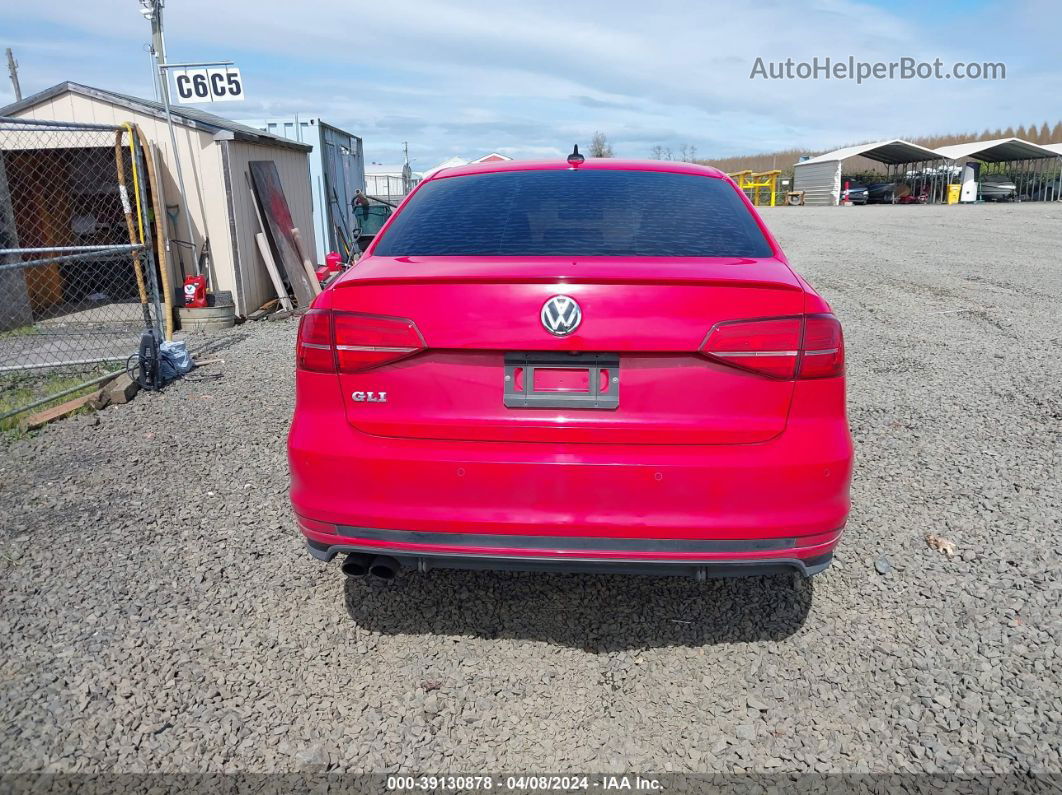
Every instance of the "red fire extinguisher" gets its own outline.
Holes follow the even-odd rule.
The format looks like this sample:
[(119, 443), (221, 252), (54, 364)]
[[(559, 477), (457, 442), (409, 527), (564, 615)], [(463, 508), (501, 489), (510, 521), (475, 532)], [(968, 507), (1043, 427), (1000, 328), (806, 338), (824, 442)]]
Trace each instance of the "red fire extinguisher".
[(206, 285), (206, 275), (186, 276), (183, 287), (185, 307), (192, 308), (204, 308), (207, 306)]

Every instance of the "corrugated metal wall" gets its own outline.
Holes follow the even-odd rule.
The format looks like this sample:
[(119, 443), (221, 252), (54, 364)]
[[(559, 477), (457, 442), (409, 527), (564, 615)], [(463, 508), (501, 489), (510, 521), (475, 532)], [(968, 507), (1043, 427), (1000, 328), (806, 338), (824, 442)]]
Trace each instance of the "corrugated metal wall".
[[(321, 243), (322, 251), (327, 241), (329, 249), (345, 254), (340, 237), (350, 246), (353, 241), (355, 228), (352, 205), (356, 190), (366, 190), (362, 139), (320, 121), (321, 144), (324, 178), (322, 188), (330, 222), (325, 240)], [(325, 261), (323, 252), (320, 261)]]
[(803, 164), (799, 163), (794, 166), (794, 191), (805, 191), (805, 204), (811, 206), (834, 206), (838, 204), (840, 191), (841, 161), (830, 161), (821, 163)]
[(293, 149), (265, 146), (241, 141), (226, 141), (225, 145), (229, 180), (231, 187), (231, 204), (224, 212), (227, 220), (231, 210), (236, 256), (240, 262), (237, 311), (243, 314), (250, 313), (276, 295), (254, 237), (260, 229), (247, 182), (248, 162), (258, 160), (271, 160), (276, 164), (290, 212), (307, 248), (306, 254), (312, 259), (317, 249), (310, 184), (308, 154)]
[(309, 157), (309, 174), (314, 205), (314, 215), (317, 244), (317, 261), (323, 263), (326, 252), (331, 250), (342, 251), (336, 230), (337, 223), (349, 243), (353, 230), (351, 203), (356, 189), (366, 190), (363, 144), (360, 138), (333, 126), (315, 116), (298, 116), (290, 119), (270, 119), (240, 120), (245, 124), (269, 133), (311, 145), (315, 148)]

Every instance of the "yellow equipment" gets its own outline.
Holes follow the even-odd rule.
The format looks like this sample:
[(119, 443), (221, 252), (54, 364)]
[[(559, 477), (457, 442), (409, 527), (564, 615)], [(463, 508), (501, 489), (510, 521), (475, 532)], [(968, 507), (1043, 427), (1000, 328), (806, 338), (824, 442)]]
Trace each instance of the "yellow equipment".
[(755, 206), (760, 206), (762, 190), (767, 189), (767, 204), (772, 207), (776, 206), (777, 184), (778, 179), (781, 174), (781, 170), (774, 170), (763, 172), (754, 172), (750, 169), (728, 174), (746, 194)]

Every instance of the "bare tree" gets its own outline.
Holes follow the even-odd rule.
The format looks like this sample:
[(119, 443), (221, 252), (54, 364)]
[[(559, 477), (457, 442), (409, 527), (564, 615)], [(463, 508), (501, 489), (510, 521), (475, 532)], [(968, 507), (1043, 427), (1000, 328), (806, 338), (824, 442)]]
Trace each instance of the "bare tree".
[(681, 148), (681, 155), (680, 159), (685, 162), (693, 162), (696, 158), (696, 146), (689, 144), (683, 144)]
[(601, 158), (609, 158), (615, 156), (611, 145), (607, 140), (606, 136), (603, 132), (597, 131), (593, 136), (590, 144), (589, 153), (590, 157)]
[(664, 159), (664, 148), (659, 144), (652, 147), (651, 152), (651, 158), (653, 159), (660, 160)]

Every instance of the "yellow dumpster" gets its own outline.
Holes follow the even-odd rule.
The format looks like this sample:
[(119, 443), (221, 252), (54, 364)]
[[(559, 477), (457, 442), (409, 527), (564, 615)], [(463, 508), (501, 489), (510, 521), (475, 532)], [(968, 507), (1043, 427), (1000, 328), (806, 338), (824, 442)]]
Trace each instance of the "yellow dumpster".
[(950, 205), (959, 203), (961, 188), (961, 184), (948, 184), (947, 203)]

